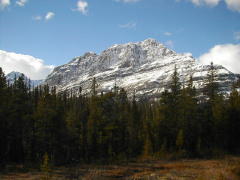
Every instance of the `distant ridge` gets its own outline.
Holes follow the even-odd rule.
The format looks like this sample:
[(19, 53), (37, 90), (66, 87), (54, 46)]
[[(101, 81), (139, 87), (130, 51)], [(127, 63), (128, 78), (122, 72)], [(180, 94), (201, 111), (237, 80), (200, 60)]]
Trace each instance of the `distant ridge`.
[(41, 84), (44, 80), (32, 80), (28, 77), (23, 74), (23, 73), (13, 71), (11, 72), (6, 75), (6, 79), (9, 84), (13, 84), (15, 80), (16, 79), (17, 79), (21, 76), (23, 75), (25, 78), (25, 82), (29, 83), (29, 79), (30, 81), (30, 83), (32, 87), (35, 87)]

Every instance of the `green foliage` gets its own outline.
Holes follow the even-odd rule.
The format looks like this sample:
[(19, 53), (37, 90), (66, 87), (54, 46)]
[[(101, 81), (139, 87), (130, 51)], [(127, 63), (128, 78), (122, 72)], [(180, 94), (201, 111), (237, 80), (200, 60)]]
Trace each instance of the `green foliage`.
[(179, 150), (182, 150), (184, 143), (184, 137), (183, 130), (180, 130), (177, 136), (176, 143), (176, 145)]
[(216, 77), (217, 71), (213, 65), (213, 63), (211, 63), (207, 76), (206, 83), (207, 84), (205, 88), (205, 94), (208, 96), (210, 104), (211, 103), (213, 103), (213, 102), (217, 96), (218, 94), (218, 83), (216, 81)]
[(5, 166), (6, 157), (5, 155), (7, 151), (7, 139), (6, 137), (8, 130), (7, 117), (6, 119), (9, 109), (7, 108), (8, 100), (8, 95), (6, 79), (4, 74), (1, 68), (0, 69), (0, 160), (1, 158), (0, 164), (0, 168)]

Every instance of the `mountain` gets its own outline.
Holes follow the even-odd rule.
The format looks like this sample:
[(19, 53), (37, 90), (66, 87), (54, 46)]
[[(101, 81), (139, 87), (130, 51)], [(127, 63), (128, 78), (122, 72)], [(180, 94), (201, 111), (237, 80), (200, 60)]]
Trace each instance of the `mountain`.
[(32, 77), (30, 78), (35, 80), (44, 79), (50, 74), (54, 67), (53, 65), (46, 65), (43, 60), (30, 55), (16, 53), (14, 52), (10, 52), (2, 50), (0, 50), (0, 66), (4, 71), (5, 72), (9, 72), (13, 71), (22, 72), (28, 77)]
[(6, 75), (6, 80), (11, 84), (13, 84), (16, 77), (17, 80), (20, 76), (24, 75), (25, 79), (25, 82), (28, 83), (30, 79), (30, 83), (32, 87), (35, 87), (41, 84), (44, 80), (32, 80), (26, 76), (22, 73), (13, 71), (13, 72), (10, 73)]
[[(141, 42), (114, 45), (98, 55), (92, 52), (85, 53), (83, 56), (77, 57), (68, 63), (64, 65), (56, 67), (50, 75), (46, 79), (45, 83), (51, 86), (56, 86), (58, 92), (72, 90), (72, 92), (77, 93), (80, 86), (82, 87), (83, 93), (89, 93), (93, 77), (95, 77), (99, 86), (98, 87), (98, 92), (106, 92), (111, 90), (115, 84), (120, 87), (125, 89), (131, 96), (135, 90), (137, 98), (146, 95), (145, 97), (157, 97), (164, 89), (168, 88), (168, 85), (175, 67), (176, 66), (180, 75), (181, 82), (186, 82), (192, 74), (194, 84), (197, 90), (201, 90), (203, 88), (207, 73), (211, 65), (203, 65), (198, 63), (198, 61), (188, 54), (179, 54), (165, 47), (164, 45), (153, 39), (148, 39)], [(220, 65), (214, 65), (214, 67), (217, 71), (217, 80), (220, 87), (220, 91), (226, 93), (230, 91), (232, 82), (240, 76), (231, 72), (222, 66)]]

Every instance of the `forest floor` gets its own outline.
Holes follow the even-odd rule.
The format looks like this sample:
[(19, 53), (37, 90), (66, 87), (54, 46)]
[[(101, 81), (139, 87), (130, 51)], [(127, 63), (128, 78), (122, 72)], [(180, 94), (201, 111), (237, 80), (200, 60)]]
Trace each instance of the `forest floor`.
[(53, 168), (49, 174), (37, 171), (19, 172), (21, 171), (0, 173), (0, 180), (39, 180), (43, 179), (48, 180), (62, 180), (67, 179), (72, 180), (76, 179), (87, 180), (111, 180), (120, 179), (135, 180), (139, 179), (154, 180), (195, 180), (240, 180), (240, 157), (227, 157), (227, 158), (211, 160), (189, 160), (167, 161), (163, 161), (158, 160), (150, 161), (132, 162), (127, 164), (117, 165), (82, 165), (69, 168), (63, 167)]

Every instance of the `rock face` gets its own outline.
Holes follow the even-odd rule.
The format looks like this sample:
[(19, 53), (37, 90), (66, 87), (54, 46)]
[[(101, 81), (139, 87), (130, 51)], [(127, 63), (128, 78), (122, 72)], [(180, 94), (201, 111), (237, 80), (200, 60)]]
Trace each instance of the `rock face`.
[[(67, 64), (56, 67), (50, 75), (46, 79), (45, 83), (51, 86), (56, 86), (58, 92), (71, 90), (77, 94), (79, 87), (82, 87), (83, 93), (89, 93), (93, 77), (95, 77), (99, 86), (98, 87), (98, 92), (106, 92), (111, 90), (115, 84), (119, 87), (124, 88), (131, 96), (135, 91), (137, 97), (157, 97), (168, 85), (175, 67), (177, 67), (181, 82), (186, 82), (192, 74), (195, 87), (199, 90), (203, 88), (207, 73), (210, 67), (209, 65), (200, 65), (191, 55), (185, 54), (179, 54), (167, 48), (162, 44), (153, 39), (148, 39), (144, 41), (135, 43), (130, 43), (119, 45), (115, 45), (104, 51), (100, 55), (90, 52), (75, 58)], [(221, 65), (216, 65), (214, 66), (217, 71), (217, 81), (219, 82), (220, 90), (223, 92), (228, 92), (231, 88), (231, 83), (237, 79), (239, 75), (233, 73), (229, 71)]]
[(10, 73), (6, 75), (6, 79), (9, 84), (13, 84), (15, 80), (15, 77), (17, 80), (20, 76), (24, 75), (25, 82), (28, 83), (29, 83), (30, 80), (30, 83), (31, 87), (35, 87), (41, 84), (44, 80), (32, 80), (26, 76), (22, 73), (13, 71), (13, 72)]

